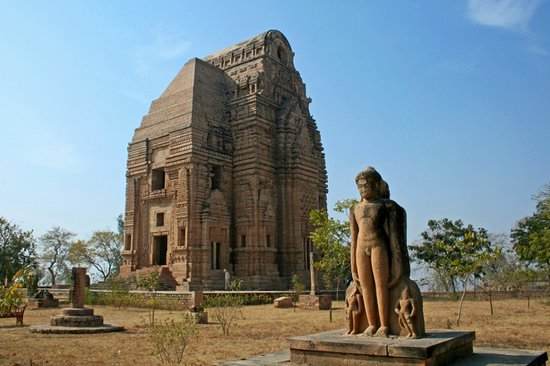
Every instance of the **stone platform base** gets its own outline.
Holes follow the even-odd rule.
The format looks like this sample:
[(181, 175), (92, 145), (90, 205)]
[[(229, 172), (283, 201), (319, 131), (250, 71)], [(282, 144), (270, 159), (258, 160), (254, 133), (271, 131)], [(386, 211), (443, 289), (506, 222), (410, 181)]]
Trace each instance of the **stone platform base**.
[(396, 337), (386, 338), (358, 336), (359, 335), (343, 336), (345, 330), (338, 330), (310, 335), (290, 338), (290, 359), (293, 363), (320, 366), (335, 366), (344, 364), (348, 366), (371, 365), (381, 366), (400, 365), (448, 365), (454, 360), (471, 355), (473, 351), (474, 332), (435, 330), (428, 332), (426, 337), (418, 339), (400, 338)]
[(88, 334), (103, 333), (123, 331), (125, 327), (119, 326), (115, 326), (107, 324), (103, 324), (103, 325), (95, 327), (79, 327), (57, 326), (45, 325), (31, 326), (29, 330), (33, 333), (50, 334)]
[[(481, 348), (475, 347), (472, 355), (463, 359), (447, 364), (447, 366), (545, 366), (548, 359), (546, 352), (511, 349), (505, 349)], [(247, 359), (230, 361), (221, 364), (220, 366), (299, 366), (299, 364), (290, 362), (290, 351), (286, 350), (273, 353), (255, 356)], [(340, 365), (347, 365), (344, 361)]]
[(50, 325), (46, 325), (34, 326), (29, 329), (34, 333), (53, 334), (81, 334), (102, 333), (120, 331), (124, 330), (124, 328), (120, 326), (115, 326), (103, 323), (103, 316), (95, 315), (93, 309), (89, 308), (65, 308), (60, 315), (51, 316)]
[(89, 308), (64, 308), (61, 315), (52, 316), (50, 320), (50, 326), (75, 327), (101, 327), (103, 324), (103, 316), (94, 315), (93, 309)]

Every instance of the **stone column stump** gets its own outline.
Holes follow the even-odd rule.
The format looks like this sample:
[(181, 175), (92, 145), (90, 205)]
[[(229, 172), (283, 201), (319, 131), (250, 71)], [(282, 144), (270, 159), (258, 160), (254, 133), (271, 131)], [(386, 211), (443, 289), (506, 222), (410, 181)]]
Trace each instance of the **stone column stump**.
[(30, 328), (31, 332), (36, 333), (74, 334), (111, 332), (124, 330), (123, 327), (105, 324), (102, 316), (98, 315), (94, 315), (94, 309), (84, 307), (86, 294), (87, 281), (86, 268), (73, 267), (72, 270), (72, 282), (71, 299), (72, 307), (63, 309), (61, 314), (52, 316), (50, 320), (50, 325), (34, 326)]

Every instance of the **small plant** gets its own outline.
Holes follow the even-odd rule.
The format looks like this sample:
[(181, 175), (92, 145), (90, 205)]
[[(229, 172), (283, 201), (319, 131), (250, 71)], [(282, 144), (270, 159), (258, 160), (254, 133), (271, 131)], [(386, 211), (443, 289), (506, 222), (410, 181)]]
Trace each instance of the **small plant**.
[(293, 299), (295, 303), (299, 301), (299, 295), (304, 292), (305, 287), (299, 276), (296, 274), (294, 274), (291, 279), (292, 289), (294, 292)]
[(130, 301), (129, 291), (126, 283), (123, 279), (115, 278), (109, 278), (107, 282), (110, 288), (109, 298), (108, 300), (112, 306), (114, 306), (119, 309), (125, 308), (129, 305)]
[(149, 298), (146, 300), (149, 311), (149, 325), (154, 327), (155, 321), (155, 314), (158, 303), (157, 299), (156, 292), (160, 287), (160, 278), (158, 272), (153, 272), (148, 275), (143, 277), (138, 278), (137, 283), (139, 288), (143, 288), (151, 292)]
[[(225, 293), (214, 297), (208, 301), (208, 305), (212, 307), (211, 312), (213, 317), (219, 324), (224, 336), (228, 336), (233, 325), (242, 315), (243, 297), (236, 294)], [(232, 281), (230, 285), (230, 291), (239, 291), (241, 287), (241, 281)]]
[(25, 267), (17, 272), (14, 276), (12, 280), (12, 284), (6, 287), (0, 286), (0, 313), (10, 312), (19, 308), (23, 306), (24, 302), (24, 297), (20, 290), (25, 282), (27, 282), (31, 279), (33, 275), (33, 271), (32, 267)]
[(242, 287), (242, 280), (234, 280), (230, 282), (228, 290), (231, 291), (241, 291)]
[(171, 366), (182, 365), (184, 353), (193, 336), (196, 335), (198, 329), (194, 319), (188, 314), (183, 314), (183, 318), (180, 320), (171, 319), (149, 326), (149, 336), (154, 348), (154, 353), (159, 359), (161, 364)]

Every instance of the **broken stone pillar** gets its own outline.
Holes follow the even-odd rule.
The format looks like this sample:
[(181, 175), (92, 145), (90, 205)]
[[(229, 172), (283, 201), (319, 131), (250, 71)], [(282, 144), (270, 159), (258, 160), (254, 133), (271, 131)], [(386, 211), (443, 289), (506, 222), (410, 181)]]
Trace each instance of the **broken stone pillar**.
[(86, 287), (86, 268), (76, 267), (72, 267), (72, 291), (71, 300), (73, 308), (84, 308), (86, 293), (85, 291)]
[(40, 325), (31, 327), (31, 332), (36, 333), (71, 334), (82, 334), (111, 332), (124, 330), (124, 327), (104, 324), (103, 317), (99, 315), (94, 315), (94, 309), (84, 307), (86, 292), (87, 277), (86, 268), (72, 267), (72, 288), (71, 297), (72, 307), (63, 309), (61, 314), (52, 316), (49, 325)]

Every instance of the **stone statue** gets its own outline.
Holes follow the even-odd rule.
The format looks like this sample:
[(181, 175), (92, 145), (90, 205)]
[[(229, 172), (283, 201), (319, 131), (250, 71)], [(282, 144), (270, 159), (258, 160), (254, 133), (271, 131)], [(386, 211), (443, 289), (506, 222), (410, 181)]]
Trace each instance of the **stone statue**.
[(364, 335), (386, 337), (390, 335), (405, 335), (400, 326), (398, 317), (391, 310), (392, 306), (401, 295), (404, 288), (408, 289), (417, 303), (415, 328), (417, 337), (424, 335), (424, 323), (421, 294), (415, 282), (409, 279), (410, 267), (406, 239), (406, 211), (390, 198), (389, 186), (374, 168), (370, 167), (356, 175), (356, 181), (357, 187), (361, 196), (361, 200), (350, 211), (351, 245), (351, 265), (353, 285), (357, 287), (361, 294), (365, 311), (358, 323), (358, 327)]
[(408, 287), (405, 287), (402, 292), (402, 295), (400, 299), (396, 304), (394, 311), (398, 316), (399, 323), (401, 330), (407, 332), (406, 337), (416, 338), (415, 324), (414, 326), (413, 321), (416, 314), (415, 300), (409, 296), (409, 291)]
[(346, 297), (345, 301), (346, 309), (346, 314), (348, 321), (348, 330), (346, 334), (347, 335), (357, 334), (361, 332), (361, 317), (364, 312), (363, 298), (362, 297), (358, 287), (353, 283), (346, 292)]

